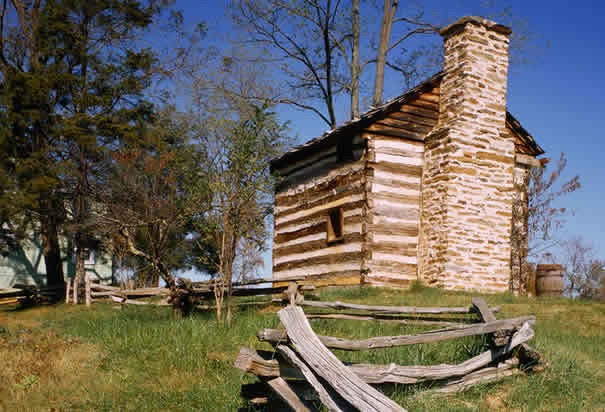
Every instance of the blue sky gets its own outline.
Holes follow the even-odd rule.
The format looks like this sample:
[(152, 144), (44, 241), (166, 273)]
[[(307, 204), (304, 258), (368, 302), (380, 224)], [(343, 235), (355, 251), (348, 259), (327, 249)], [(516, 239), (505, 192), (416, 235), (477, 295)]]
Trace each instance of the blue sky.
[(550, 47), (542, 51), (534, 63), (512, 68), (509, 78), (508, 107), (523, 123), (547, 152), (547, 156), (557, 157), (561, 151), (567, 154), (568, 162), (568, 175), (580, 174), (582, 188), (561, 202), (574, 211), (574, 216), (568, 217), (563, 237), (581, 236), (593, 244), (600, 257), (605, 258), (605, 143), (603, 127), (605, 108), (603, 97), (605, 90), (605, 78), (602, 73), (605, 62), (605, 28), (602, 23), (605, 13), (605, 5), (596, 1), (576, 1), (570, 8), (570, 2), (558, 1), (541, 2), (535, 1), (518, 1), (513, 4), (513, 11), (527, 20), (532, 30), (550, 42)]
[[(579, 173), (583, 188), (565, 198), (561, 205), (574, 210), (559, 237), (581, 236), (593, 246), (600, 257), (605, 258), (605, 140), (603, 131), (605, 79), (602, 73), (605, 66), (605, 5), (599, 1), (578, 0), (572, 3), (560, 0), (540, 1), (527, 1), (516, 0), (507, 3), (512, 5), (512, 15), (525, 20), (531, 33), (536, 34), (538, 47), (525, 52), (529, 62), (512, 66), (509, 75), (508, 107), (547, 152), (546, 156), (556, 159), (562, 151), (568, 157), (567, 178)], [(182, 1), (177, 1), (176, 6), (184, 10), (187, 22), (206, 21), (209, 25), (209, 37), (219, 43), (232, 28), (230, 19), (226, 15), (226, 3), (221, 1)], [(299, 142), (315, 137), (325, 131), (326, 125), (309, 113), (280, 108), (281, 119), (290, 121), (290, 127)], [(485, 14), (484, 1), (443, 1), (431, 0), (426, 2), (427, 12), (452, 20), (468, 14)], [(394, 80), (386, 88), (385, 98), (392, 97), (404, 91), (404, 87)], [(496, 8), (500, 6), (497, 1), (492, 1)]]

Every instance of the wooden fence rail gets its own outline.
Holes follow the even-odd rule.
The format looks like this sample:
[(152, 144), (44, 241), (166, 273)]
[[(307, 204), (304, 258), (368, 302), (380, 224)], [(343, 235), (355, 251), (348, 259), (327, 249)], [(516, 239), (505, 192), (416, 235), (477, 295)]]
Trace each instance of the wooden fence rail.
[[(427, 382), (432, 391), (451, 392), (463, 390), (480, 383), (492, 382), (514, 374), (523, 373), (544, 363), (543, 357), (526, 343), (535, 336), (531, 325), (535, 324), (535, 316), (526, 316), (498, 320), (494, 315), (494, 308), (490, 308), (482, 298), (472, 298), (472, 306), (461, 308), (437, 308), (373, 306), (339, 302), (309, 302), (295, 297), (296, 292), (289, 291), (288, 306), (277, 313), (284, 329), (263, 329), (257, 333), (258, 340), (273, 344), (274, 352), (259, 352), (251, 348), (242, 348), (234, 364), (237, 369), (256, 375), (260, 380), (259, 384), (242, 386), (242, 396), (256, 403), (267, 403), (279, 398), (293, 410), (315, 410), (318, 402), (331, 412), (354, 409), (366, 411), (399, 411), (406, 410), (378, 390), (382, 384), (397, 384), (414, 385)], [(344, 350), (368, 350), (405, 345), (426, 343), (475, 335), (489, 335), (491, 348), (459, 364), (421, 365), (404, 366), (393, 363), (385, 365), (363, 363), (344, 365), (328, 348)], [(377, 314), (423, 314), (440, 315), (454, 313), (478, 317), (473, 324), (457, 324), (449, 327), (411, 335), (385, 336), (356, 340), (317, 335), (312, 329), (309, 319), (319, 318), (371, 321), (381, 320)], [(374, 311), (375, 315), (348, 315), (340, 318), (334, 314), (306, 314), (301, 307), (315, 309)], [(426, 321), (419, 317), (418, 322)], [(409, 318), (406, 323), (415, 321)]]

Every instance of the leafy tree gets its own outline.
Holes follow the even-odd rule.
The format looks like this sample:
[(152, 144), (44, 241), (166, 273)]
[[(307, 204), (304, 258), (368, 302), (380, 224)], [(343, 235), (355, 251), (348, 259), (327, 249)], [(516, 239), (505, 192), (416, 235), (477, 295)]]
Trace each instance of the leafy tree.
[(586, 299), (605, 299), (603, 292), (605, 284), (605, 260), (599, 259), (595, 257), (593, 248), (587, 245), (582, 238), (576, 237), (563, 243), (563, 255), (565, 267), (566, 292), (571, 296)]
[(63, 219), (63, 207), (60, 194), (60, 180), (55, 166), (58, 137), (53, 132), (57, 119), (53, 114), (59, 99), (53, 91), (61, 80), (50, 74), (44, 56), (45, 50), (40, 38), (42, 7), (41, 2), (23, 2), (16, 0), (11, 2), (3, 1), (0, 11), (0, 50), (2, 131), (0, 138), (1, 167), (3, 176), (1, 192), (3, 201), (0, 205), (3, 231), (12, 232), (8, 235), (24, 236), (26, 232), (37, 224), (42, 237), (42, 247), (49, 286), (63, 283), (63, 276), (58, 236), (59, 226)]
[(205, 129), (205, 146), (209, 149), (208, 157), (209, 189), (212, 197), (209, 210), (204, 215), (204, 219), (194, 221), (196, 230), (200, 235), (198, 242), (202, 251), (207, 250), (206, 244), (215, 244), (216, 254), (202, 254), (201, 261), (210, 268), (215, 276), (215, 285), (214, 289), (217, 309), (217, 321), (222, 321), (222, 306), (226, 303), (226, 321), (230, 325), (232, 317), (231, 295), (236, 260), (252, 256), (242, 267), (250, 271), (250, 264), (258, 254), (250, 254), (250, 249), (255, 245), (258, 252), (263, 249), (267, 233), (266, 226), (266, 219), (272, 212), (272, 199), (274, 179), (269, 170), (269, 160), (281, 152), (286, 141), (284, 135), (285, 127), (278, 122), (274, 114), (265, 107), (256, 107), (248, 117), (243, 112), (239, 118), (228, 120), (222, 117), (215, 119), (206, 118)]
[(5, 125), (10, 132), (0, 142), (8, 150), (7, 161), (1, 162), (5, 172), (10, 177), (14, 190), (2, 192), (19, 203), (18, 212), (4, 211), (4, 218), (14, 220), (17, 214), (29, 216), (39, 221), (49, 284), (63, 282), (58, 236), (62, 224), (73, 240), (76, 251), (76, 279), (84, 277), (84, 249), (94, 235), (90, 201), (91, 186), (103, 183), (107, 173), (104, 152), (119, 141), (136, 139), (136, 124), (150, 115), (151, 109), (143, 93), (150, 87), (155, 71), (155, 60), (152, 51), (139, 46), (137, 42), (143, 32), (148, 29), (164, 5), (162, 1), (133, 2), (129, 1), (101, 0), (92, 2), (83, 0), (54, 0), (28, 2), (15, 0), (1, 4), (0, 59), (2, 63), (2, 99)]
[[(156, 287), (160, 277), (171, 291), (174, 311), (188, 313), (191, 309), (189, 298), (181, 293), (174, 271), (192, 263), (189, 259), (193, 244), (191, 236), (194, 220), (199, 224), (210, 203), (208, 188), (208, 173), (204, 170), (205, 156), (201, 146), (189, 140), (187, 120), (176, 118), (173, 114), (165, 113), (147, 127), (141, 130), (141, 140), (135, 144), (121, 147), (112, 153), (113, 167), (107, 186), (97, 193), (99, 202), (103, 205), (103, 210), (99, 213), (105, 232), (111, 240), (113, 249), (117, 256), (136, 259), (139, 275), (150, 273)], [(213, 252), (206, 247), (206, 251), (210, 256)]]

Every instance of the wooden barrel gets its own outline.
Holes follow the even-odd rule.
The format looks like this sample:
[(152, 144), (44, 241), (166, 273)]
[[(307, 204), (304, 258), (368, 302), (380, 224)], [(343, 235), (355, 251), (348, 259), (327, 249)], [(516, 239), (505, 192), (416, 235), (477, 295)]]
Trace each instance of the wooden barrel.
[(536, 267), (536, 296), (554, 297), (558, 297), (562, 296), (564, 286), (563, 279), (563, 274), (564, 270), (562, 265), (556, 264), (538, 264)]

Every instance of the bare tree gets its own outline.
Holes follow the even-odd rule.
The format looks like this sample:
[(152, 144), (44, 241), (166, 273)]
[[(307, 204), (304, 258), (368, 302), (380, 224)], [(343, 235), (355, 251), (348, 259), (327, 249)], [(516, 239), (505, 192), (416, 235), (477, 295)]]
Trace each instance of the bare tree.
[[(453, 19), (437, 11), (428, 16), (422, 2), (401, 5), (399, 0), (383, 0), (380, 13), (374, 1), (304, 0), (289, 1), (281, 0), (239, 0), (235, 2), (235, 22), (249, 33), (244, 43), (261, 51), (256, 59), (276, 65), (275, 79), (285, 79), (277, 94), (262, 97), (274, 103), (285, 103), (313, 113), (333, 129), (337, 121), (337, 98), (343, 94), (349, 97), (351, 119), (358, 117), (363, 97), (368, 96), (372, 105), (377, 106), (382, 103), (388, 71), (397, 75), (407, 87), (420, 78), (438, 70), (441, 60), (437, 52), (440, 43), (429, 39), (436, 38), (440, 28)], [(510, 18), (510, 7), (500, 11), (489, 5), (480, 7), (483, 14), (497, 14), (497, 19)], [(515, 32), (515, 51), (519, 42), (526, 43), (535, 40), (524, 30), (519, 33)], [(374, 82), (373, 93), (362, 93), (360, 86), (364, 82)], [(429, 41), (424, 43), (414, 40), (424, 35)]]
[(559, 159), (553, 167), (549, 167), (550, 159), (545, 158), (541, 160), (543, 167), (531, 168), (529, 181), (527, 214), (529, 238), (529, 248), (528, 255), (535, 258), (546, 252), (560, 242), (556, 237), (556, 233), (563, 226), (565, 217), (569, 214), (569, 209), (559, 204), (561, 198), (581, 188), (580, 177), (576, 175), (561, 182), (562, 177), (567, 165), (567, 160), (565, 154), (561, 153)]
[[(320, 1), (308, 0), (287, 1), (283, 0), (241, 0), (236, 3), (236, 21), (247, 28), (252, 36), (249, 41), (262, 48), (266, 48), (270, 58), (278, 63), (287, 77), (286, 86), (291, 92), (288, 97), (277, 96), (272, 99), (276, 102), (289, 104), (305, 110), (312, 111), (331, 127), (336, 125), (335, 103), (334, 98), (340, 92), (334, 80), (338, 69), (335, 51), (336, 46), (333, 28), (343, 12), (344, 3), (339, 0), (324, 0)], [(319, 109), (309, 101), (319, 100), (324, 107)]]
[[(397, 18), (398, 1), (385, 0), (382, 21), (380, 25), (380, 39), (377, 50), (373, 49), (374, 35), (370, 32), (361, 42), (362, 22), (360, 1), (344, 2), (336, 0), (300, 0), (296, 1), (270, 0), (259, 1), (241, 0), (237, 4), (236, 21), (248, 29), (252, 37), (249, 41), (256, 46), (267, 50), (268, 59), (278, 63), (281, 73), (286, 79), (284, 87), (289, 95), (273, 97), (272, 102), (289, 104), (314, 113), (332, 128), (336, 126), (336, 97), (343, 93), (349, 94), (351, 119), (358, 117), (360, 110), (360, 80), (365, 69), (375, 63), (373, 105), (379, 105), (382, 99), (385, 71), (386, 66), (407, 76), (406, 65), (388, 61), (388, 54), (401, 46), (407, 40), (419, 34), (435, 34), (438, 30), (438, 26), (425, 21), (421, 12), (405, 17)], [(398, 23), (405, 26), (398, 27), (403, 34), (390, 43), (393, 25)], [(366, 16), (368, 28), (373, 26), (374, 15)], [(369, 1), (364, 10), (373, 9)], [(318, 108), (315, 102), (321, 102), (323, 109)]]
[(563, 243), (563, 255), (565, 267), (565, 291), (571, 296), (586, 299), (605, 299), (602, 293), (605, 283), (605, 260), (597, 259), (594, 254), (594, 249), (590, 246), (580, 237), (576, 237)]
[(533, 261), (546, 259), (551, 260), (550, 252), (562, 241), (556, 236), (564, 223), (569, 210), (560, 204), (564, 197), (580, 188), (580, 180), (578, 175), (561, 182), (567, 163), (565, 156), (562, 152), (554, 168), (549, 167), (550, 159), (541, 159), (542, 167), (532, 168), (522, 175), (515, 175), (515, 195), (512, 206), (513, 217), (511, 231), (511, 292), (524, 294), (528, 291), (530, 271), (528, 259)]
[(399, 2), (398, 0), (384, 0), (384, 5), (383, 9), (382, 22), (380, 28), (380, 37), (377, 54), (375, 74), (375, 81), (374, 92), (372, 102), (373, 106), (378, 106), (382, 100), (384, 80), (384, 73), (389, 46), (393, 23)]

